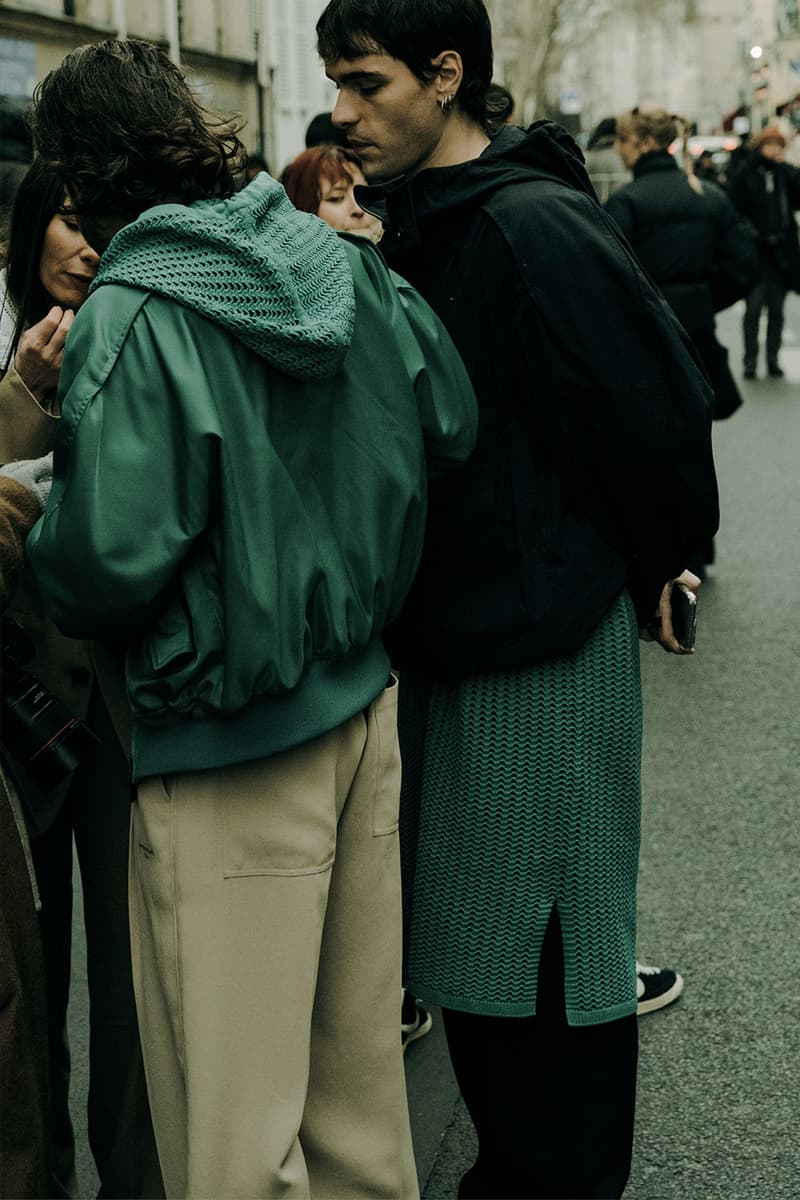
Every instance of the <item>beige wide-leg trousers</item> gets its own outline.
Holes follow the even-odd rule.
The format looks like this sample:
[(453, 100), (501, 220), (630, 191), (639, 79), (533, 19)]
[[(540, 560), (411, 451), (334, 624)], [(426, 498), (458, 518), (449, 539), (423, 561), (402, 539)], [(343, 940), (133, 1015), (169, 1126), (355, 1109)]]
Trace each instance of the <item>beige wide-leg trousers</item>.
[(146, 780), (140, 785), (132, 819), (130, 904), (135, 987), (149, 1097), (167, 1198), (314, 1197), (320, 1200), (415, 1200), (417, 1193), (399, 1031), (401, 919), (397, 824), (400, 776), (396, 726), (397, 687), (395, 682), (364, 712), (318, 739), (272, 758), (229, 768)]

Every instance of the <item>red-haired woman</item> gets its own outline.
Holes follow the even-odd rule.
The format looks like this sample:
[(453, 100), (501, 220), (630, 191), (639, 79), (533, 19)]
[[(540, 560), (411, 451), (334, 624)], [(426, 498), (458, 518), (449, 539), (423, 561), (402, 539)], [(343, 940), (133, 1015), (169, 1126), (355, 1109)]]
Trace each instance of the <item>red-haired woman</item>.
[(348, 149), (334, 145), (324, 144), (305, 150), (284, 169), (281, 181), (291, 201), (299, 210), (316, 214), (335, 229), (364, 235), (377, 244), (384, 231), (381, 222), (363, 210), (354, 197), (354, 187), (366, 184), (357, 155)]

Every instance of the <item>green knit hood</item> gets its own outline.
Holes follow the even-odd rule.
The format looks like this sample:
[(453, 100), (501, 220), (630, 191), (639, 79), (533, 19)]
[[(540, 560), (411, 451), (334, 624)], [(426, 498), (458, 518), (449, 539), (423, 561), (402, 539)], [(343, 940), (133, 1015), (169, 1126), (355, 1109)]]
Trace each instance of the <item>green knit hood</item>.
[(281, 185), (262, 173), (243, 190), (227, 200), (199, 201), (191, 205), (169, 204), (152, 207), (117, 234), (103, 255), (93, 289), (109, 283), (123, 284), (151, 291), (195, 310), (223, 327), (280, 371), (295, 378), (320, 379), (336, 375), (350, 344), (355, 318), (354, 286), (346, 255), (337, 235), (321, 219), (295, 210)]

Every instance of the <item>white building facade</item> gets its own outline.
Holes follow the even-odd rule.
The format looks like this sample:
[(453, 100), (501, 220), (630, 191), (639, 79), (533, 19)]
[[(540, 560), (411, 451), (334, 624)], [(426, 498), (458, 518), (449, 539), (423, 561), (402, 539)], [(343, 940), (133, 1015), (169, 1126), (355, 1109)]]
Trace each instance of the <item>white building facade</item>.
[(315, 23), (322, 6), (321, 0), (0, 0), (0, 94), (30, 97), (36, 83), (76, 46), (114, 36), (138, 36), (160, 44), (186, 69), (207, 105), (221, 112), (242, 114), (246, 122), (243, 137), (249, 150), (264, 153), (276, 173), (304, 146), (304, 132), (312, 116), (331, 109), (336, 94), (325, 77), (315, 51)]
[[(777, 106), (800, 94), (800, 0), (487, 0), (495, 32), (496, 78), (510, 88), (518, 102), (517, 120), (523, 122), (542, 115), (561, 116), (571, 127), (589, 131), (600, 120), (643, 102), (656, 103), (694, 122), (702, 134), (720, 130), (737, 115), (745, 114), (755, 128), (774, 118)], [(544, 60), (545, 81), (534, 79)], [(760, 46), (761, 56), (755, 59), (750, 52)]]

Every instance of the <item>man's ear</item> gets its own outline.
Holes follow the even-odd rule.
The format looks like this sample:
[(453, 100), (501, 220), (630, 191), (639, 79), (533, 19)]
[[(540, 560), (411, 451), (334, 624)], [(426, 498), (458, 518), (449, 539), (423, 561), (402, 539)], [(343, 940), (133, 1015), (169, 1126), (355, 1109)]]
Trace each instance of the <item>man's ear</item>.
[(435, 82), (439, 100), (448, 97), (455, 99), (462, 83), (464, 73), (461, 55), (455, 50), (445, 50), (432, 60), (432, 67), (436, 68), (438, 76)]

